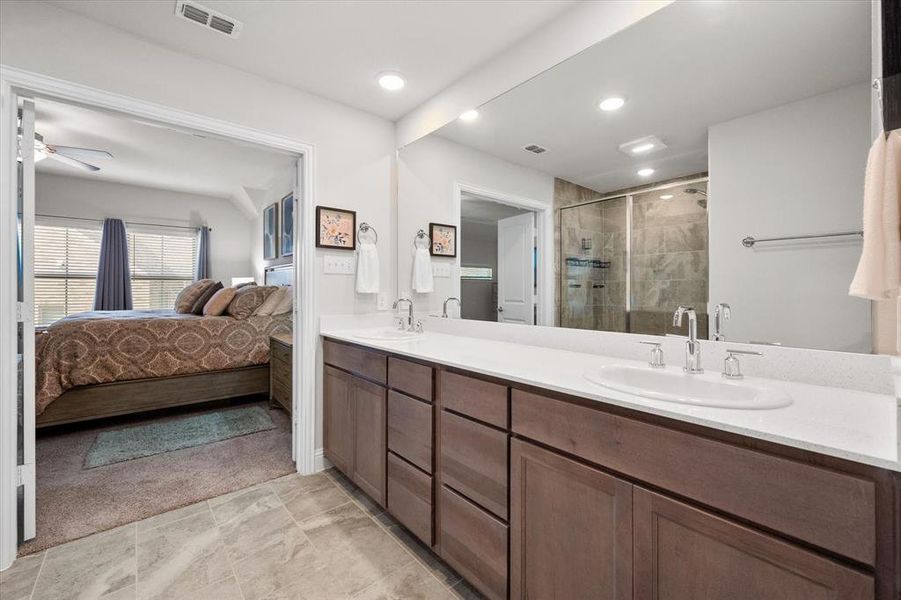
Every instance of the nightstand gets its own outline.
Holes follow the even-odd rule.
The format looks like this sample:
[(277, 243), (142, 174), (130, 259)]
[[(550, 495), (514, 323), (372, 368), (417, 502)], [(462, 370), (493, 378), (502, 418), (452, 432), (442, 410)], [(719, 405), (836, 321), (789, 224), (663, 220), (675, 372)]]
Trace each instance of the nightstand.
[(292, 366), (293, 346), (292, 342), (293, 334), (289, 333), (278, 333), (270, 336), (270, 401), (273, 401), (290, 413), (292, 405)]

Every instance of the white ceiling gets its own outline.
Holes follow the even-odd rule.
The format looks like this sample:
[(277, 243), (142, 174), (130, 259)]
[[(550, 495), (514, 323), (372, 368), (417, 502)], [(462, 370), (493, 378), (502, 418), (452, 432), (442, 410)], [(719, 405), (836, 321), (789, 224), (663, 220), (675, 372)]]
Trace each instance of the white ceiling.
[[(396, 120), (479, 65), (531, 33), (572, 5), (571, 0), (530, 0), (352, 1), (297, 1), (199, 0), (203, 5), (243, 22), (244, 28), (237, 40), (175, 17), (175, 0), (64, 0), (53, 4), (127, 31), (167, 47), (247, 71), (391, 119)], [(383, 70), (397, 70), (405, 75), (408, 85), (400, 92), (387, 92), (378, 87), (375, 77)]]
[(502, 219), (522, 214), (530, 211), (525, 210), (491, 200), (468, 194), (463, 194), (461, 197), (462, 201), (461, 206), (461, 220), (483, 223), (496, 223)]
[[(707, 171), (707, 128), (711, 125), (857, 83), (866, 86), (870, 76), (870, 4), (864, 1), (834, 1), (732, 2), (677, 1), (632, 26), (481, 107), (477, 121), (452, 123), (439, 130), (438, 135), (527, 167), (531, 167), (602, 192), (636, 186), (649, 182), (635, 175), (639, 167), (648, 166), (656, 169), (652, 182)], [(619, 152), (619, 144), (653, 134), (659, 136), (669, 148), (642, 160)], [(617, 94), (625, 98), (628, 103), (618, 112), (604, 113), (596, 108), (600, 99)], [(525, 152), (521, 147), (535, 143), (550, 149), (540, 156)]]
[(68, 166), (50, 159), (41, 160), (36, 167), (37, 172), (99, 180), (215, 197), (231, 201), (248, 216), (255, 215), (257, 200), (274, 184), (279, 184), (295, 159), (287, 154), (272, 151), (263, 147), (208, 137), (136, 121), (126, 116), (89, 109), (39, 98), (36, 102), (36, 132), (44, 136), (44, 143), (105, 150), (113, 154), (113, 159), (90, 161), (102, 170), (90, 172)]

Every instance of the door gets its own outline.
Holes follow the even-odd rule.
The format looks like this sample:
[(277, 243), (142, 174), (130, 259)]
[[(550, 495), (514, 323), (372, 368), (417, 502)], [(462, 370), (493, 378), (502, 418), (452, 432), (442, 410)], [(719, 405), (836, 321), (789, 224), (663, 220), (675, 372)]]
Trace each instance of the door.
[(497, 225), (498, 229), (498, 322), (535, 324), (534, 298), (535, 294), (535, 266), (534, 262), (535, 216), (532, 212), (499, 220)]
[(872, 577), (846, 567), (799, 547), (655, 493), (636, 487), (634, 491), (634, 597), (644, 599), (693, 600), (699, 598), (710, 600), (835, 600), (855, 600), (874, 597), (874, 582)]
[(353, 392), (351, 387), (350, 376), (341, 371), (325, 365), (324, 370), (323, 392), (324, 418), (324, 452), (326, 457), (337, 468), (350, 478), (353, 474), (354, 460), (354, 409)]
[(349, 376), (354, 404), (354, 412), (355, 441), (352, 479), (357, 485), (381, 506), (385, 507), (386, 464), (387, 442), (386, 438), (387, 426), (386, 420), (387, 416), (387, 390), (379, 385), (356, 377)]
[(632, 599), (632, 487), (629, 483), (515, 438), (512, 443), (511, 466), (511, 567), (510, 600), (529, 598), (582, 598), (622, 600)]

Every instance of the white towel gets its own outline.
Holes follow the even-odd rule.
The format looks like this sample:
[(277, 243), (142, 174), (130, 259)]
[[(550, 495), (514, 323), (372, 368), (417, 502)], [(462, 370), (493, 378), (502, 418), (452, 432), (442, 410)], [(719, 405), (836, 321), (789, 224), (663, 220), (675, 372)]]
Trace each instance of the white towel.
[(901, 132), (894, 131), (887, 135), (880, 133), (870, 150), (865, 179), (863, 221), (864, 240), (860, 261), (849, 291), (850, 295), (875, 300), (898, 298), (901, 285), (901, 222), (899, 218), (901, 199)]
[(431, 263), (431, 258), (427, 248), (417, 247), (414, 255), (412, 285), (413, 290), (418, 293), (429, 293), (433, 291), (433, 277)]
[(357, 253), (356, 284), (356, 292), (363, 294), (377, 294), (380, 290), (379, 280), (380, 271), (379, 258), (377, 248), (374, 243), (360, 241)]

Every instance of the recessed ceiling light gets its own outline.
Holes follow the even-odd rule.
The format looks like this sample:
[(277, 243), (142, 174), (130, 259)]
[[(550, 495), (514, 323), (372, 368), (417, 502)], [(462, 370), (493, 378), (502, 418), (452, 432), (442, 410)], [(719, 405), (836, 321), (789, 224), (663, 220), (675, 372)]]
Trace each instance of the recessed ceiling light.
[(384, 89), (391, 91), (396, 91), (402, 89), (405, 85), (405, 80), (399, 73), (393, 72), (384, 72), (379, 75), (378, 80), (379, 85)]
[(634, 154), (638, 154), (647, 152), (653, 149), (656, 146), (652, 143), (645, 143), (632, 147), (630, 151)]
[(465, 121), (472, 121), (478, 118), (479, 112), (473, 108), (462, 113), (459, 117), (460, 120)]
[(614, 111), (619, 109), (625, 104), (625, 100), (620, 97), (611, 97), (603, 100), (599, 103), (599, 108), (604, 111)]
[(665, 194), (660, 196), (660, 199), (667, 200), (671, 199), (674, 197), (673, 194)]
[(638, 169), (637, 174), (642, 177), (647, 177), (651, 175), (655, 172), (655, 170), (651, 168), (643, 168), (639, 170)]

